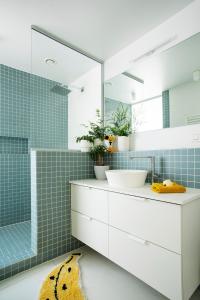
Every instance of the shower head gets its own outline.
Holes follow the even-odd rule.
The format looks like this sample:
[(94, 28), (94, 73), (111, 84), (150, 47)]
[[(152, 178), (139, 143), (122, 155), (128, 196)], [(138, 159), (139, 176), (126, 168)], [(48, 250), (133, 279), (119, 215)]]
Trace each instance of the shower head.
[(56, 85), (51, 88), (51, 92), (53, 92), (60, 95), (65, 96), (66, 96), (71, 92), (74, 90), (79, 90), (81, 93), (84, 92), (84, 87), (71, 86), (67, 86), (62, 84), (58, 84)]
[(59, 95), (63, 96), (67, 96), (71, 91), (67, 86), (59, 84), (58, 84), (54, 86), (53, 86), (50, 91)]

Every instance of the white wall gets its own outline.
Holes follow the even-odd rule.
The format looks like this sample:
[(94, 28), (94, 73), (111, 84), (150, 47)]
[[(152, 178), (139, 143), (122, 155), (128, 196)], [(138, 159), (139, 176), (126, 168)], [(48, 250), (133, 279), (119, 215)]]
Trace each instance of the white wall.
[(191, 116), (200, 115), (200, 82), (188, 82), (173, 88), (169, 90), (170, 108), (170, 126), (173, 127), (187, 125), (187, 117)]
[(101, 65), (97, 63), (97, 66), (90, 71), (85, 74), (75, 81), (71, 83), (72, 87), (74, 84), (75, 86), (84, 87), (84, 92), (77, 91), (75, 90), (71, 92), (68, 96), (68, 149), (72, 150), (73, 149), (80, 149), (80, 145), (76, 143), (76, 138), (83, 135), (87, 134), (87, 130), (80, 124), (88, 124), (89, 121), (96, 121), (96, 109), (101, 109)]
[[(200, 32), (200, 20), (199, 16), (200, 6), (200, 1), (196, 0), (184, 9), (142, 37), (141, 38), (122, 50), (105, 62), (105, 81), (130, 68), (131, 68), (133, 60), (139, 57), (143, 54), (149, 51), (170, 38), (176, 36), (175, 40), (166, 46), (159, 50), (156, 54), (166, 49), (171, 47), (197, 33)], [(191, 147), (200, 147), (200, 125), (192, 125), (190, 126), (180, 127), (135, 134), (134, 139), (132, 139), (132, 144), (134, 145), (134, 149), (138, 150), (159, 149), (167, 149)]]
[(196, 125), (192, 125), (173, 128), (168, 128), (160, 130), (144, 132), (142, 133), (134, 134), (131, 139), (131, 148), (138, 151), (143, 150), (152, 150), (167, 149), (190, 148), (200, 148), (200, 124)]

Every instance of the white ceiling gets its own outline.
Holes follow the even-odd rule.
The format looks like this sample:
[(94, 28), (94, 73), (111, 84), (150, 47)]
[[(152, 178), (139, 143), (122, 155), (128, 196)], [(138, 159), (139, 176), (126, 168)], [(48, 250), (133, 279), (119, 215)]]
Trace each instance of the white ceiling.
[(116, 53), (123, 48), (133, 42), (144, 34), (160, 24), (180, 10), (192, 2), (192, 0), (122, 0), (124, 1), (116, 0), (56, 0), (0, 0), (0, 62), (23, 70), (30, 71), (31, 36), (30, 31), (31, 25), (36, 25), (60, 38), (69, 42), (99, 58), (106, 59)]
[[(95, 61), (51, 39), (44, 35), (37, 32), (38, 31), (32, 30), (32, 73), (39, 76), (61, 83), (65, 85), (69, 85), (79, 78), (84, 74), (88, 72), (92, 69), (97, 67), (97, 66), (101, 67), (101, 65)], [(46, 59), (52, 59), (56, 62), (50, 65), (45, 62)]]

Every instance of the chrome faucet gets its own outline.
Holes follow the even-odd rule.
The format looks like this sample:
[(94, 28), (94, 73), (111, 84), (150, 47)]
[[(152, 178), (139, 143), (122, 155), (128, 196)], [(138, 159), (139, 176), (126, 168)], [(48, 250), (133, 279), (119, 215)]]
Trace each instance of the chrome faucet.
[(155, 157), (153, 156), (140, 157), (136, 156), (132, 156), (132, 157), (129, 158), (132, 159), (150, 159), (151, 163), (151, 181), (152, 185), (154, 183), (154, 179), (159, 177), (157, 176), (159, 175), (155, 174)]

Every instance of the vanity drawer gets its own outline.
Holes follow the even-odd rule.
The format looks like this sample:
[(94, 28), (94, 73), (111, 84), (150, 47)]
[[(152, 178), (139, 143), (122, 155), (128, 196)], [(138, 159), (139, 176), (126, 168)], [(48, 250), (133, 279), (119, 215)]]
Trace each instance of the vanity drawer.
[(158, 201), (154, 200), (147, 199), (126, 195), (109, 192), (109, 224), (116, 228), (120, 229), (156, 244), (173, 251), (181, 254), (181, 209), (179, 205), (171, 204)]
[(72, 235), (86, 244), (97, 251), (105, 256), (108, 256), (108, 225), (105, 224), (101, 222), (95, 220), (85, 215), (72, 211), (71, 210), (72, 224)]
[(71, 184), (71, 206), (72, 210), (79, 212), (106, 223), (108, 223), (108, 192), (101, 190)]
[(163, 248), (150, 243), (145, 243), (145, 241), (137, 238), (121, 231), (115, 228), (109, 227), (109, 259), (116, 263), (143, 281), (151, 286), (170, 299), (181, 300), (181, 255), (171, 252)]

